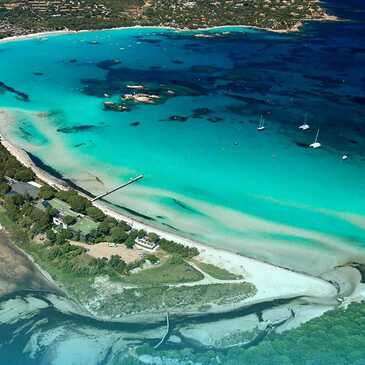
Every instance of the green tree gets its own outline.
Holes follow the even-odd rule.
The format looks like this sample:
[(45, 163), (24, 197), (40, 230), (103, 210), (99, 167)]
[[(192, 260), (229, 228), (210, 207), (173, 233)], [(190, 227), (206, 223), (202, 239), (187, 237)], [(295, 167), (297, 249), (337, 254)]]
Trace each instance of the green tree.
[(34, 224), (32, 228), (32, 232), (35, 234), (47, 232), (46, 231), (51, 228), (51, 218), (47, 213), (42, 210), (38, 208), (33, 208), (33, 209), (30, 216), (33, 220)]
[(135, 239), (132, 237), (130, 235), (124, 243), (127, 248), (132, 249), (134, 247), (135, 243)]
[(118, 226), (123, 229), (123, 230), (127, 232), (131, 230), (131, 226), (129, 225), (124, 221), (120, 221), (119, 223), (118, 221)]
[(62, 218), (63, 222), (67, 225), (71, 225), (75, 224), (77, 220), (76, 217), (69, 215), (67, 215)]
[(26, 182), (30, 181), (34, 179), (34, 174), (31, 169), (26, 168), (22, 168), (17, 171), (16, 172), (14, 176), (16, 180), (23, 181), (21, 182)]
[(149, 234), (148, 232), (148, 239), (152, 242), (157, 242), (159, 240), (159, 236), (155, 233), (154, 232), (150, 232)]
[(108, 222), (104, 220), (103, 222), (99, 223), (98, 228), (97, 227), (98, 233), (99, 231), (101, 235), (108, 235), (110, 232), (111, 228)]
[(57, 191), (48, 185), (45, 185), (41, 187), (38, 194), (40, 198), (45, 200), (49, 200), (53, 199), (56, 195)]
[(57, 217), (59, 215), (59, 211), (55, 208), (51, 207), (47, 209), (47, 212), (50, 217)]
[(122, 228), (118, 227), (113, 227), (111, 230), (111, 241), (117, 243), (122, 243), (126, 241), (128, 237), (128, 235)]
[(138, 231), (138, 238), (140, 238), (140, 239), (145, 237), (147, 234), (148, 233), (144, 230), (142, 229)]
[(71, 209), (79, 213), (84, 213), (86, 208), (86, 206), (85, 199), (77, 195), (75, 195), (71, 197), (68, 202), (69, 202)]
[(19, 194), (15, 194), (10, 197), (10, 198), (14, 205), (18, 207), (19, 207), (24, 204), (25, 200), (25, 197), (23, 195)]
[(47, 239), (52, 243), (55, 243), (57, 238), (57, 236), (55, 232), (51, 229), (47, 231), (46, 234)]
[(86, 209), (86, 214), (93, 219), (99, 222), (101, 222), (105, 219), (105, 215), (99, 208), (91, 206)]
[(0, 195), (4, 195), (8, 193), (11, 189), (9, 185), (7, 183), (3, 182), (1, 182), (0, 185)]

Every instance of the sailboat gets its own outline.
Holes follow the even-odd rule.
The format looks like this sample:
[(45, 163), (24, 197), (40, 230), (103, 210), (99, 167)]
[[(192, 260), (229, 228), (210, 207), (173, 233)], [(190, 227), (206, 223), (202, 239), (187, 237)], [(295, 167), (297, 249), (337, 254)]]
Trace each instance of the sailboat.
[(310, 127), (307, 122), (308, 117), (307, 119), (308, 114), (306, 112), (305, 116), (305, 120), (304, 124), (300, 125), (298, 128), (304, 131), (309, 129)]
[(309, 145), (310, 148), (315, 148), (313, 149), (319, 148), (321, 147), (321, 143), (318, 142), (318, 138), (320, 129), (318, 129), (317, 132), (315, 140), (312, 144)]
[(265, 130), (265, 122), (263, 117), (261, 114), (259, 125), (257, 128), (258, 131), (261, 131)]

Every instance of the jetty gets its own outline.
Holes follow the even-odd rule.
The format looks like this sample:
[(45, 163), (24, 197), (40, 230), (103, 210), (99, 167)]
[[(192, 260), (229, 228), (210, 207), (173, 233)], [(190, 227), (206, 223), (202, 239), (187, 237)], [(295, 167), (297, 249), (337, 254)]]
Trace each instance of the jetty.
[(170, 331), (170, 323), (169, 318), (169, 314), (167, 311), (166, 316), (166, 331), (164, 335), (160, 341), (154, 346), (154, 349), (157, 349), (164, 343), (168, 336)]
[(94, 202), (103, 198), (115, 192), (132, 184), (144, 178), (144, 175), (140, 175), (136, 177), (131, 179), (127, 182), (100, 195), (92, 199), (91, 202)]

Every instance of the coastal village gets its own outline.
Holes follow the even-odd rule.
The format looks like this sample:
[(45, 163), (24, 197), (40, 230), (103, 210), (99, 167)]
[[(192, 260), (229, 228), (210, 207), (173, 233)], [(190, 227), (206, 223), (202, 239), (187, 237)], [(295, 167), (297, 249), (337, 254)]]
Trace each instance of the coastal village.
[(0, 38), (57, 30), (73, 30), (98, 29), (138, 25), (145, 26), (164, 26), (182, 29), (186, 28), (190, 29), (229, 25), (246, 25), (277, 30), (286, 30), (295, 29), (303, 20), (312, 19), (325, 19), (326, 15), (316, 0), (198, 0), (194, 1), (170, 0), (105, 0), (101, 2), (93, 0), (30, 0), (25, 2), (17, 0), (0, 0)]

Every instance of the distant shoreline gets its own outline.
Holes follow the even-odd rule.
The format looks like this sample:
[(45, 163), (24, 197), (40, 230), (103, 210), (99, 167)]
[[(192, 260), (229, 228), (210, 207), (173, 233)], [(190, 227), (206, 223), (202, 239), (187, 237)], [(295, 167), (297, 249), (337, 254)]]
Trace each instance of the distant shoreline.
[(94, 29), (72, 30), (69, 29), (39, 32), (7, 37), (0, 39), (0, 44), (24, 40), (33, 39), (39, 37), (44, 37), (58, 35), (60, 35), (102, 32), (107, 31), (133, 29), (147, 29), (156, 30), (161, 29), (174, 31), (178, 33), (193, 33), (211, 31), (216, 29), (218, 30), (235, 28), (239, 29), (243, 29), (245, 28), (282, 34), (289, 33), (298, 32), (305, 22), (310, 21), (337, 21), (341, 20), (337, 16), (325, 14), (322, 18), (314, 19), (309, 18), (300, 20), (291, 27), (287, 29), (275, 29), (250, 25), (220, 25), (208, 27), (194, 28), (178, 28), (167, 26), (146, 26), (142, 25), (114, 27), (108, 28)]

